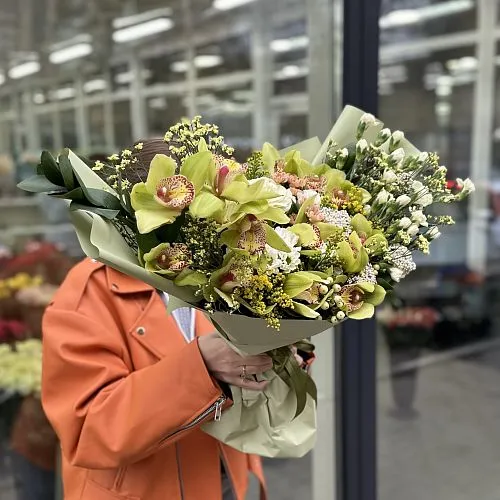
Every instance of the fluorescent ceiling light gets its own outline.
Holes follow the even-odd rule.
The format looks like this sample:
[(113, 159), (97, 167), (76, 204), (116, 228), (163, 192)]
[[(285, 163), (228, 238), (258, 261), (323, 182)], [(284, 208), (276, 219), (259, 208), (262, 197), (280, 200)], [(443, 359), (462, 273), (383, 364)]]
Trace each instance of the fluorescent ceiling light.
[(309, 74), (309, 69), (305, 66), (301, 66), (290, 64), (292, 65), (287, 65), (283, 67), (279, 70), (275, 72), (274, 77), (277, 80), (284, 80), (303, 77)]
[(163, 17), (170, 17), (172, 13), (172, 9), (168, 7), (164, 8), (160, 8), (151, 10), (137, 14), (122, 17), (113, 19), (112, 23), (113, 29), (119, 29), (138, 24), (143, 23), (146, 21)]
[(445, 17), (472, 9), (474, 6), (474, 0), (451, 0), (451, 1), (434, 4), (414, 9), (404, 9), (392, 11), (380, 18), (379, 24), (382, 29), (394, 28), (423, 22), (441, 17)]
[(33, 95), (33, 102), (36, 104), (44, 104), (46, 100), (45, 97), (45, 96), (42, 92), (38, 92)]
[(309, 44), (309, 38), (306, 36), (299, 36), (295, 37), (282, 39), (276, 39), (271, 42), (271, 48), (274, 52), (281, 53), (287, 52), (300, 49), (306, 48)]
[(84, 92), (86, 93), (90, 93), (104, 90), (107, 88), (107, 84), (105, 80), (101, 78), (97, 78), (97, 79), (90, 80), (84, 83), (83, 88)]
[(157, 34), (169, 30), (174, 26), (174, 22), (170, 18), (162, 17), (123, 28), (116, 31), (112, 34), (113, 40), (117, 43), (126, 43), (145, 37)]
[(91, 43), (79, 43), (63, 48), (54, 51), (49, 54), (49, 61), (53, 64), (61, 64), (90, 55), (93, 50)]
[(55, 100), (62, 100), (74, 98), (76, 94), (76, 90), (72, 87), (63, 87), (51, 92), (51, 98)]
[[(196, 68), (201, 69), (206, 69), (215, 67), (221, 65), (224, 59), (219, 55), (199, 55), (194, 58), (194, 63)], [(170, 65), (170, 69), (174, 72), (179, 73), (186, 72), (189, 66), (188, 62), (184, 60), (174, 62)]]
[(450, 72), (455, 73), (469, 72), (477, 69), (478, 65), (478, 61), (476, 57), (472, 56), (467, 56), (460, 58), (447, 61), (446, 66)]
[(13, 67), (9, 70), (8, 74), (11, 79), (20, 79), (31, 75), (36, 73), (40, 71), (40, 63), (37, 61), (30, 61), (21, 63)]
[(214, 0), (213, 5), (214, 8), (218, 10), (228, 10), (236, 8), (252, 2), (256, 0)]
[[(128, 71), (126, 72), (119, 73), (115, 75), (115, 82), (120, 85), (127, 85), (131, 83), (134, 76), (132, 72)], [(143, 80), (147, 80), (148, 79), (152, 76), (152, 72), (150, 70), (144, 69), (143, 69), (141, 73)]]
[(0, 85), (4, 84), (6, 79), (4, 74), (1, 71), (0, 73)]

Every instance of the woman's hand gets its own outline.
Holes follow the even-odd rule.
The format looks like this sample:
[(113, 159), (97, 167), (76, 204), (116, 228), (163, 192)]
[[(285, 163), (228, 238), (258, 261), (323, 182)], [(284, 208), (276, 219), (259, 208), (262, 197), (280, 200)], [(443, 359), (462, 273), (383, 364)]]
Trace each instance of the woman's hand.
[(199, 348), (208, 370), (216, 379), (229, 384), (243, 388), (252, 390), (261, 391), (267, 387), (268, 381), (255, 381), (253, 375), (259, 375), (273, 368), (273, 363), (270, 357), (265, 354), (253, 356), (242, 356), (235, 352), (218, 334), (214, 333), (209, 335), (203, 336), (198, 339)]

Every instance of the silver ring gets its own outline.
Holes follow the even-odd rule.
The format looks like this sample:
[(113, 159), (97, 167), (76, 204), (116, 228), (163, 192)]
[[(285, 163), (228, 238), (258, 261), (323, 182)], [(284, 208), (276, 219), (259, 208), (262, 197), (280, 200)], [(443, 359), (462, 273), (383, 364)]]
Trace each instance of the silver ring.
[(242, 373), (240, 374), (240, 378), (244, 380), (247, 379), (247, 372), (246, 365), (243, 365), (242, 368)]

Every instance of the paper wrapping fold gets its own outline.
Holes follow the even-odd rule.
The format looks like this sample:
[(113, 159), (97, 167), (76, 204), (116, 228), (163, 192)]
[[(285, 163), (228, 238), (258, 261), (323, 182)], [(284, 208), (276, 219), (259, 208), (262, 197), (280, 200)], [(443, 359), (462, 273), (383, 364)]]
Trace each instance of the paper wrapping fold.
[(299, 416), (295, 418), (296, 401), (294, 392), (274, 373), (268, 372), (261, 378), (271, 380), (264, 392), (251, 391), (231, 386), (233, 405), (228, 410), (224, 411), (220, 422), (210, 422), (202, 426), (203, 431), (227, 445), (245, 453), (256, 454), (262, 456), (276, 458), (300, 458), (313, 449), (316, 439), (316, 404), (309, 395), (305, 409)]

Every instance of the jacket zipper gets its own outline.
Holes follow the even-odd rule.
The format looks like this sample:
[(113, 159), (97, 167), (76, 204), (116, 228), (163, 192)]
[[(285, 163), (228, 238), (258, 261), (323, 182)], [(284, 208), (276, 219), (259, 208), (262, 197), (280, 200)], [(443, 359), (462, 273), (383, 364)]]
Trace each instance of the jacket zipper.
[(182, 427), (178, 429), (174, 432), (166, 436), (160, 440), (160, 445), (169, 439), (184, 431), (194, 427), (207, 418), (210, 414), (215, 412), (214, 421), (220, 421), (222, 412), (222, 408), (228, 398), (224, 395), (222, 395), (208, 408), (201, 414), (189, 423)]

